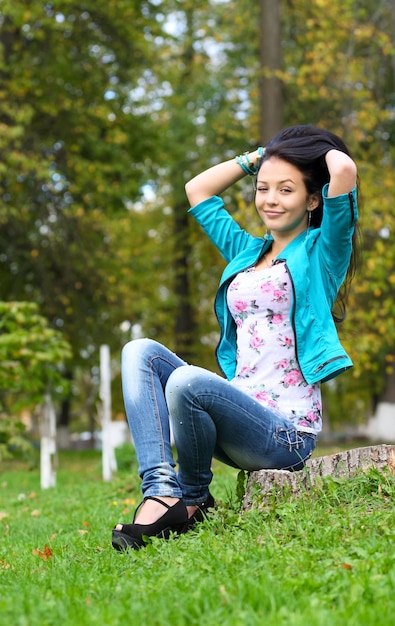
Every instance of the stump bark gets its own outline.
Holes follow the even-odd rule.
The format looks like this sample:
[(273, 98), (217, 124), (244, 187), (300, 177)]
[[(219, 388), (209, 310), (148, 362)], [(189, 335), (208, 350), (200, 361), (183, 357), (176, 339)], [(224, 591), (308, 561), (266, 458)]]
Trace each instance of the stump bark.
[(297, 472), (291, 472), (284, 470), (262, 470), (250, 472), (247, 482), (246, 490), (243, 500), (243, 510), (252, 508), (253, 493), (259, 492), (263, 499), (268, 498), (274, 488), (280, 488), (286, 485), (291, 489), (291, 493), (296, 494), (306, 491), (316, 483), (317, 479), (327, 476), (350, 478), (360, 470), (365, 470), (371, 467), (375, 467), (380, 470), (388, 468), (391, 473), (395, 475), (395, 445), (379, 445), (352, 449), (334, 454), (307, 460), (305, 470)]

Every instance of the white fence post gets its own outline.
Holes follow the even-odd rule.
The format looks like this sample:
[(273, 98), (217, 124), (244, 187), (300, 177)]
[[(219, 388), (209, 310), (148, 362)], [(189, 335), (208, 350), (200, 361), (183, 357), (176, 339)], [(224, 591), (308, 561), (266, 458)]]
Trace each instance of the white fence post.
[(117, 470), (115, 454), (114, 450), (111, 423), (111, 375), (110, 350), (108, 345), (101, 345), (100, 350), (100, 396), (101, 401), (102, 442), (102, 475), (104, 481), (110, 481), (112, 476), (112, 472)]
[(56, 473), (54, 465), (54, 461), (56, 453), (56, 417), (54, 407), (50, 395), (46, 394), (44, 399), (43, 410), (40, 449), (40, 481), (42, 490), (56, 485)]

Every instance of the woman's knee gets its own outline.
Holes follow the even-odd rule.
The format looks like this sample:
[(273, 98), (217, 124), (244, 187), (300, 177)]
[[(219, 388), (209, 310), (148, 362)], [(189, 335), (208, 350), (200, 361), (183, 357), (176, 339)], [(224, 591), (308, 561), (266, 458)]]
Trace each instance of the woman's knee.
[(186, 395), (190, 396), (199, 395), (201, 392), (210, 388), (210, 380), (212, 381), (216, 375), (198, 366), (185, 364), (172, 372), (167, 382), (166, 389), (166, 397), (171, 403), (171, 399), (175, 399), (181, 396), (185, 397)]
[(140, 339), (135, 339), (129, 342), (123, 346), (121, 355), (122, 361), (126, 361), (133, 360), (139, 356), (152, 351), (153, 347), (158, 343), (150, 338), (138, 338)]
[(182, 365), (173, 371), (169, 377), (166, 386), (166, 396), (173, 396), (183, 390), (190, 380), (191, 375), (194, 368), (190, 365)]

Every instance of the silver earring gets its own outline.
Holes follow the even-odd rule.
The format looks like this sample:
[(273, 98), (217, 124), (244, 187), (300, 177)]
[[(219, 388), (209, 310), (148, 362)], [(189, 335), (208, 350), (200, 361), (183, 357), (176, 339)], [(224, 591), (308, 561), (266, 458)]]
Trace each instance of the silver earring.
[(311, 226), (312, 212), (313, 211), (308, 211), (308, 225), (307, 229), (309, 230)]

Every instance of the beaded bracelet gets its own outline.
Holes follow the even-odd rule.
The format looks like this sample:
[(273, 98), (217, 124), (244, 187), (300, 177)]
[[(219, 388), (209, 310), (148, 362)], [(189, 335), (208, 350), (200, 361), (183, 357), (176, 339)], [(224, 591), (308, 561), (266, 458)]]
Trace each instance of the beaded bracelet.
[(241, 155), (234, 157), (237, 163), (247, 175), (254, 176), (258, 173), (260, 165), (265, 153), (265, 148), (259, 147), (257, 151), (258, 152), (257, 159), (257, 164), (255, 165), (250, 161), (249, 156), (249, 152), (246, 152)]

